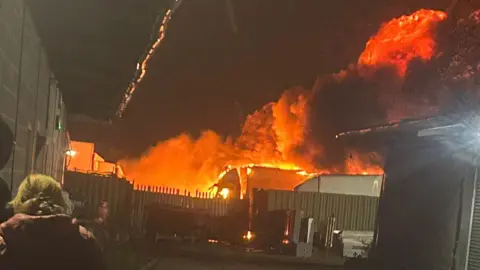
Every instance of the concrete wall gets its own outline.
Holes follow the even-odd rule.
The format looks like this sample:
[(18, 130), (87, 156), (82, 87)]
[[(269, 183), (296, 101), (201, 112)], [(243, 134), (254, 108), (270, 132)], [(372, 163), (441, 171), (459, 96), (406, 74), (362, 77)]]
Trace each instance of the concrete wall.
[(12, 188), (14, 193), (20, 182), (28, 173), (33, 172), (46, 173), (60, 180), (63, 176), (65, 150), (67, 146), (67, 138), (65, 130), (65, 124), (66, 114), (61, 95), (49, 66), (47, 57), (27, 6), (23, 0), (0, 0), (0, 117), (10, 126), (15, 138), (14, 150), (7, 165), (0, 172), (0, 176)]

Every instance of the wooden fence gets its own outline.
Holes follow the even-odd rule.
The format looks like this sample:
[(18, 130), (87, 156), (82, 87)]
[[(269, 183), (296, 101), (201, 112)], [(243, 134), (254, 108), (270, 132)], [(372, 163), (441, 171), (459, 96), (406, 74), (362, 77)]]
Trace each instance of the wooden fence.
[[(67, 172), (65, 176), (65, 188), (73, 195), (74, 199), (83, 201), (85, 204), (84, 208), (87, 216), (93, 216), (100, 201), (105, 200), (109, 201), (110, 219), (113, 223), (120, 224), (122, 228), (132, 230), (136, 232), (144, 232), (146, 217), (145, 207), (150, 203), (156, 202), (163, 204), (195, 209), (205, 209), (213, 216), (225, 216), (236, 200), (215, 198), (206, 193), (197, 193), (192, 196), (184, 191), (183, 196), (179, 190), (167, 188), (140, 186), (135, 186), (124, 179), (120, 179), (113, 175), (109, 176), (82, 173), (78, 172)], [(314, 217), (317, 231), (323, 231), (327, 219), (333, 214), (337, 220), (337, 228), (346, 230), (373, 231), (378, 207), (378, 198), (374, 197), (310, 192), (298, 192), (274, 190), (264, 190), (254, 192), (253, 202), (256, 208), (261, 203), (266, 210), (304, 210), (306, 215)]]
[(93, 217), (96, 213), (99, 203), (104, 200), (108, 201), (109, 205), (109, 211), (110, 219), (112, 224), (117, 224), (125, 229), (126, 224), (130, 218), (131, 206), (133, 195), (133, 185), (124, 179), (120, 179), (113, 175), (108, 175), (88, 174), (80, 172), (74, 172), (70, 171), (65, 173), (64, 182), (64, 187), (70, 194), (75, 201), (80, 201), (83, 205), (80, 215), (87, 217)]
[(72, 195), (73, 199), (84, 202), (84, 216), (91, 217), (97, 212), (97, 207), (102, 200), (107, 200), (109, 204), (110, 217), (111, 223), (118, 224), (123, 228), (132, 230), (139, 233), (143, 233), (146, 220), (146, 206), (150, 203), (156, 202), (163, 204), (195, 209), (204, 209), (210, 212), (212, 216), (225, 216), (231, 205), (234, 200), (217, 198), (213, 198), (207, 193), (200, 193), (198, 192), (193, 195), (186, 192), (181, 195), (179, 190), (175, 189), (147, 186), (135, 186), (124, 179), (120, 179), (113, 175), (102, 175), (68, 171), (65, 175), (64, 185), (66, 190)]
[(359, 231), (373, 231), (378, 208), (379, 197), (363, 196), (309, 192), (299, 192), (276, 190), (265, 190), (263, 191), (257, 191), (255, 197), (263, 196), (265, 206), (267, 211), (276, 210), (294, 210), (298, 211), (303, 210), (307, 216), (313, 217), (318, 231), (322, 232), (328, 219), (332, 214), (337, 218), (337, 229)]
[(205, 193), (196, 193), (200, 197), (195, 197), (185, 191), (182, 196), (178, 190), (165, 189), (153, 187), (142, 186), (134, 190), (133, 214), (131, 226), (135, 231), (144, 232), (144, 228), (146, 220), (146, 206), (151, 203), (158, 203), (192, 209), (201, 209), (206, 210), (213, 216), (223, 216), (227, 215), (228, 211), (235, 200), (231, 199), (213, 198)]

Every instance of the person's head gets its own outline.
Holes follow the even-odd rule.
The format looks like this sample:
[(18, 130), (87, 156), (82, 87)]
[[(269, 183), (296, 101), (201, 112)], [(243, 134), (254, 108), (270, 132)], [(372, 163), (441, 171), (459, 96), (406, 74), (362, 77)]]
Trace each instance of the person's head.
[(31, 174), (24, 179), (20, 186), (16, 195), (10, 203), (15, 213), (22, 213), (32, 215), (45, 215), (66, 213), (69, 205), (68, 200), (62, 191), (61, 184), (49, 176), (38, 174)]
[(103, 219), (104, 221), (108, 216), (108, 201), (104, 200), (100, 202), (98, 206), (98, 217)]

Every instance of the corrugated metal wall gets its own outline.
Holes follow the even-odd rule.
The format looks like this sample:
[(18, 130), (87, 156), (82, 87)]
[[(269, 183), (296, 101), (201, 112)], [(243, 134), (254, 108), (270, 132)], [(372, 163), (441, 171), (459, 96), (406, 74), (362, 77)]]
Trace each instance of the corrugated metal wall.
[[(9, 127), (15, 138), (14, 148), (9, 161), (5, 168), (0, 168), (0, 177), (10, 186), (14, 193), (22, 179), (32, 171), (51, 175), (60, 181), (63, 176), (63, 169), (65, 149), (67, 144), (65, 130), (65, 109), (60, 92), (52, 75), (46, 54), (28, 7), (24, 0), (0, 0), (0, 117)], [(57, 129), (57, 119), (63, 123), (63, 129)]]
[(306, 215), (314, 218), (317, 227), (317, 231), (322, 232), (326, 224), (327, 219), (333, 214), (337, 220), (337, 228), (345, 230), (374, 231), (375, 220), (377, 213), (379, 199), (375, 197), (350, 195), (318, 193), (314, 192), (297, 192), (277, 190), (267, 190), (268, 198), (267, 210), (288, 210), (305, 211)]

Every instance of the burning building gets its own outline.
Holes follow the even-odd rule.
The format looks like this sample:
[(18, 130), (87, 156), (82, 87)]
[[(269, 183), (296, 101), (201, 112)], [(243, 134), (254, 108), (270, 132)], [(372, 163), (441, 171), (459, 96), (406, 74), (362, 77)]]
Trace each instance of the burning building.
[[(430, 116), (441, 111), (457, 93), (450, 91), (451, 78), (464, 76), (458, 72), (449, 76), (463, 61), (452, 62), (451, 52), (456, 48), (451, 41), (449, 17), (445, 11), (421, 9), (411, 14), (392, 19), (381, 26), (376, 34), (370, 38), (358, 59), (348, 67), (334, 74), (319, 77), (312, 89), (296, 88), (286, 90), (277, 101), (267, 104), (247, 117), (240, 136), (224, 138), (213, 131), (205, 131), (196, 139), (186, 133), (159, 143), (150, 149), (140, 158), (120, 161), (128, 178), (140, 184), (162, 185), (181, 189), (206, 191), (218, 182), (222, 185), (228, 183), (238, 196), (246, 193), (248, 182), (261, 188), (286, 189), (291, 190), (305, 179), (300, 174), (364, 174), (383, 175), (383, 158), (374, 140), (351, 146), (335, 139), (335, 135), (341, 132), (390, 122), (405, 118)], [(472, 71), (477, 66), (466, 62)], [(249, 171), (255, 173), (250, 177), (245, 177)], [(279, 177), (275, 173), (293, 175)], [(271, 175), (266, 177), (253, 175)], [(235, 171), (227, 172), (235, 167)]]
[[(252, 165), (235, 168), (227, 168), (224, 174), (219, 179), (215, 186), (216, 192), (220, 195), (230, 195), (230, 197), (238, 198), (242, 198), (246, 196), (254, 189), (267, 189), (292, 190), (295, 186), (312, 176), (305, 171), (297, 170), (289, 170), (272, 167), (265, 167)], [(222, 192), (228, 192), (228, 194), (223, 194)]]

